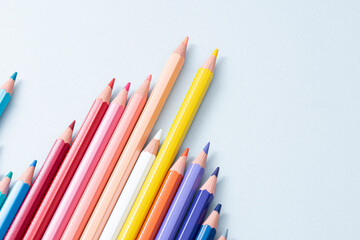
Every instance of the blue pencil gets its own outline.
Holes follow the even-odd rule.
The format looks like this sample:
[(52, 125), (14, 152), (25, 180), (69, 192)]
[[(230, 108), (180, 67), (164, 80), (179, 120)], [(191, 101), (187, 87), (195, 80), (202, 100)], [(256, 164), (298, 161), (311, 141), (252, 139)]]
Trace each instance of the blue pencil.
[(214, 210), (204, 222), (201, 227), (197, 235), (196, 240), (213, 240), (215, 236), (217, 228), (219, 217), (220, 212), (221, 208), (221, 204), (218, 204), (215, 208)]
[(8, 104), (11, 98), (14, 86), (15, 80), (16, 80), (17, 72), (15, 72), (0, 88), (0, 117)]
[(18, 180), (14, 185), (5, 201), (5, 202), (0, 212), (0, 239), (3, 239), (15, 216), (27, 194), (30, 188), (35, 168), (37, 162), (38, 161), (34, 160), (21, 176)]

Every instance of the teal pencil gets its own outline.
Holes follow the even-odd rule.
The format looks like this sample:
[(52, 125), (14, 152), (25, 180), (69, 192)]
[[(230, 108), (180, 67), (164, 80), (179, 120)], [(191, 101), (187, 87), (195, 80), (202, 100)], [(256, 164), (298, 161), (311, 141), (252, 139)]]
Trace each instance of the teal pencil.
[(17, 72), (16, 72), (1, 86), (0, 87), (0, 117), (11, 99), (15, 81), (17, 76)]
[(18, 180), (14, 185), (9, 194), (0, 212), (0, 239), (3, 239), (13, 220), (28, 192), (30, 188), (35, 168), (37, 162), (38, 161), (34, 160), (21, 176)]
[(10, 171), (0, 182), (0, 209), (1, 209), (7, 197), (9, 191), (9, 187), (13, 173)]

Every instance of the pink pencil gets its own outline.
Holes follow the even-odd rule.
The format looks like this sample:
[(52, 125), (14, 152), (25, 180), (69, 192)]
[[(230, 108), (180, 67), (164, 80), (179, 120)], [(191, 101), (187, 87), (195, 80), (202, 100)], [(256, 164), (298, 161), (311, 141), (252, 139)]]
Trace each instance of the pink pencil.
[(97, 130), (85, 154), (70, 183), (47, 228), (43, 236), (43, 239), (60, 239), (61, 236), (66, 227), (69, 220), (87, 185), (96, 166), (120, 119), (124, 111), (130, 84), (129, 82), (125, 87), (111, 103)]

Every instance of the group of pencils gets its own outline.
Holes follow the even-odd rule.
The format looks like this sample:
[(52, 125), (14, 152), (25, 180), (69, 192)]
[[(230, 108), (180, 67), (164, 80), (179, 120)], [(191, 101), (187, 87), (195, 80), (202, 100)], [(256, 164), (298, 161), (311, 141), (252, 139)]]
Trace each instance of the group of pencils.
[[(188, 147), (173, 164), (174, 159), (178, 152), (196, 113), (212, 80), (218, 51), (217, 48), (198, 71), (165, 139), (160, 147), (162, 131), (160, 129), (145, 147), (146, 142), (180, 71), (184, 63), (188, 40), (187, 36), (170, 56), (149, 98), (148, 94), (152, 75), (148, 76), (127, 102), (130, 83), (128, 83), (110, 103), (111, 95), (115, 79), (110, 82), (95, 100), (75, 138), (71, 144), (75, 121), (70, 124), (55, 142), (31, 187), (36, 161), (30, 165), (8, 193), (12, 172), (8, 173), (0, 183), (0, 239), (165, 239), (189, 239), (206, 240), (215, 238), (221, 208), (221, 204), (217, 204), (214, 210), (205, 218), (214, 197), (219, 168), (215, 169), (202, 186), (199, 188), (204, 174), (210, 143), (206, 145), (185, 171), (185, 165), (189, 151)], [(227, 230), (219, 239), (227, 239)], [(10, 78), (14, 83), (16, 74)]]

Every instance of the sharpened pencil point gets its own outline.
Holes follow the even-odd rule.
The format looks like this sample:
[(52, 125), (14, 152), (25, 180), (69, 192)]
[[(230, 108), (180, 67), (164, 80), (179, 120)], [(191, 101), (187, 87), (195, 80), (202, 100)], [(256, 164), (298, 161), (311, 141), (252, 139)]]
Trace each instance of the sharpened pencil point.
[(181, 157), (185, 156), (186, 158), (188, 156), (189, 148), (186, 148), (184, 152), (182, 153)]
[(215, 49), (213, 53), (211, 54), (215, 56), (216, 59), (218, 54), (218, 49)]
[(227, 240), (228, 234), (228, 229), (226, 229), (224, 233), (221, 235), (224, 236)]
[(147, 81), (151, 82), (152, 76), (152, 74), (151, 74), (146, 78), (146, 82)]
[(13, 174), (13, 172), (11, 171), (5, 176), (11, 179)]
[(29, 167), (36, 167), (37, 161), (38, 160), (34, 160), (30, 165)]
[(207, 155), (208, 153), (208, 151), (210, 146), (210, 142), (209, 141), (203, 149), (203, 150)]
[(212, 176), (216, 175), (214, 176), (218, 177), (219, 169), (219, 167), (217, 167), (211, 175)]
[(161, 139), (162, 131), (162, 129), (160, 129), (156, 134), (154, 138), (154, 139), (159, 140)]
[(115, 78), (113, 78), (108, 85), (111, 89), (113, 89), (114, 81), (115, 83)]
[(215, 208), (214, 207), (214, 211), (218, 211), (216, 212), (220, 213), (222, 205), (221, 204), (217, 204)]
[(76, 121), (75, 120), (69, 125), (69, 129), (70, 127), (73, 131), (75, 124)]
[(14, 80), (15, 81), (17, 76), (17, 72), (15, 72), (10, 78)]
[(124, 89), (127, 91), (129, 91), (131, 83), (129, 82), (125, 85)]
[(187, 46), (189, 38), (189, 36), (186, 36), (184, 40), (183, 39), (183, 43)]

